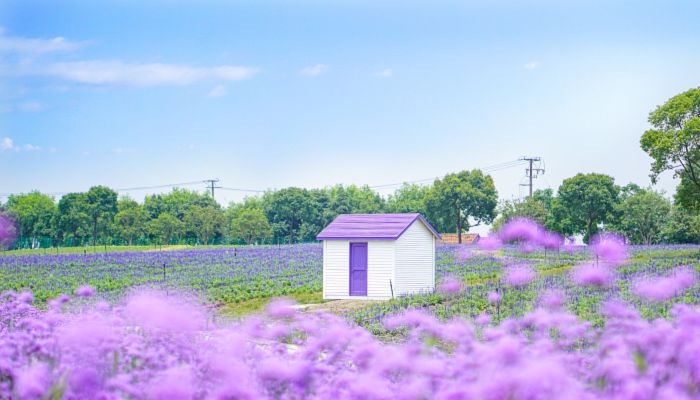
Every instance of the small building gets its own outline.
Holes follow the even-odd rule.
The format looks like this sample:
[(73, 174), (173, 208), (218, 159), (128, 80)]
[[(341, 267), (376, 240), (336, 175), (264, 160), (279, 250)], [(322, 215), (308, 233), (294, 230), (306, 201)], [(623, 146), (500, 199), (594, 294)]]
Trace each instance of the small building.
[[(469, 245), (473, 244), (477, 244), (481, 237), (478, 233), (462, 233), (462, 244), (466, 244)], [(438, 243), (449, 244), (458, 244), (458, 235), (455, 233), (440, 233), (442, 239)]]
[(323, 299), (385, 299), (413, 293), (433, 291), (435, 286), (435, 241), (441, 237), (434, 228), (418, 213), (407, 213), (403, 214), (341, 214), (317, 235), (317, 239), (323, 241)]

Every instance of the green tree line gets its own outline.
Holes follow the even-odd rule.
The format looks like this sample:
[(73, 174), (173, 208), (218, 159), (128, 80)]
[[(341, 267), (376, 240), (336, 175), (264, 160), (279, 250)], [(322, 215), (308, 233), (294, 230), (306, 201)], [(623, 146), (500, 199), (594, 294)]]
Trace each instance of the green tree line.
[(345, 213), (421, 212), (439, 232), (455, 232), (459, 235), (478, 225), (493, 223), (496, 229), (507, 220), (521, 216), (533, 218), (549, 229), (567, 236), (583, 235), (585, 240), (602, 230), (623, 233), (632, 244), (700, 243), (700, 87), (674, 96), (649, 114), (650, 129), (643, 133), (639, 145), (652, 159), (650, 178), (653, 184), (667, 170), (681, 180), (671, 201), (657, 191), (634, 184), (618, 186), (612, 176), (596, 173), (578, 174), (563, 181), (556, 192), (551, 189), (539, 190), (523, 201), (499, 201), (492, 177), (479, 170), (464, 171), (449, 174), (427, 186), (406, 183), (385, 199), (367, 186), (360, 187), (339, 185), (322, 189), (284, 188), (223, 207), (207, 194), (176, 188), (169, 193), (148, 195), (141, 204), (127, 197), (119, 198), (115, 191), (105, 186), (94, 186), (86, 192), (66, 194), (58, 200), (38, 192), (10, 196), (5, 204), (0, 204), (0, 213), (7, 213), (14, 218), (19, 236), (28, 239), (34, 244), (47, 237), (63, 245), (114, 243), (131, 244), (146, 240), (152, 243), (171, 244), (187, 240), (207, 244), (213, 241), (233, 243), (269, 243), (311, 241), (336, 215)]

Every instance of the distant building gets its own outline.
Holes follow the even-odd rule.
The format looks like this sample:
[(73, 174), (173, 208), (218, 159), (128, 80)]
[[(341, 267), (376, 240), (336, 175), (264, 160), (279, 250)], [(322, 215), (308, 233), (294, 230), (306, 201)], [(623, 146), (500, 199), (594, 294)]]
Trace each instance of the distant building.
[(389, 299), (396, 296), (422, 292), (432, 292), (435, 287), (435, 240), (441, 237), (430, 224), (418, 213), (409, 214), (341, 214), (318, 234), (317, 239), (323, 241), (323, 299)]
[[(458, 235), (451, 233), (443, 233), (439, 235), (443, 238), (437, 242), (439, 243), (448, 244), (458, 244)], [(481, 237), (478, 233), (467, 233), (462, 235), (462, 244), (477, 244)]]

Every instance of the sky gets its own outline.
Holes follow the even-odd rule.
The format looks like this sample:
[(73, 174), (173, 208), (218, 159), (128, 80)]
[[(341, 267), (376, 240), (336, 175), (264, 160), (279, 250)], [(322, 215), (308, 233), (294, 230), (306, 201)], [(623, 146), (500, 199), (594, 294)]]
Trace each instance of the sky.
[[(439, 177), (447, 173), (502, 164), (527, 156), (541, 156), (545, 173), (535, 180), (535, 188), (557, 188), (563, 180), (583, 171), (611, 174), (618, 184), (650, 185), (648, 156), (638, 146), (650, 111), (674, 95), (700, 85), (700, 2), (690, 1), (462, 1), (458, 2), (366, 1), (220, 1), (173, 2), (101, 1), (66, 2), (4, 0), (0, 6), (0, 195), (38, 190), (56, 194), (85, 190), (97, 184), (123, 189), (193, 182), (183, 187), (203, 191), (205, 179), (220, 178), (216, 199), (223, 204), (257, 193), (230, 189), (263, 190), (292, 186), (316, 188), (340, 183), (375, 186), (385, 196), (397, 187), (384, 185)], [(526, 194), (523, 164), (490, 170), (502, 199), (517, 199)], [(668, 172), (655, 187), (671, 196), (677, 183)], [(121, 191), (140, 201), (147, 194), (171, 190), (164, 187)]]

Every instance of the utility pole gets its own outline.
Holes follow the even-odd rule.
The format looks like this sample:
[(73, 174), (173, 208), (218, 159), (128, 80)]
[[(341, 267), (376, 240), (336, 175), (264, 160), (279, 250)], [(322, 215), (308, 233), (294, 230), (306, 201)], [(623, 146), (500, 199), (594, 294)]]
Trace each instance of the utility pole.
[(208, 179), (210, 180), (206, 180), (203, 182), (207, 183), (207, 188), (210, 189), (211, 195), (213, 199), (214, 197), (216, 188), (221, 188), (221, 186), (216, 186), (215, 184), (219, 182), (219, 179)]
[[(527, 184), (521, 184), (521, 186), (528, 186), (529, 190), (529, 197), (531, 197), (533, 193), (533, 178), (537, 178), (540, 173), (544, 175), (545, 170), (542, 164), (540, 157), (531, 157), (524, 156), (520, 160), (526, 161), (530, 164), (526, 170), (526, 177), (528, 177), (529, 183)], [(537, 162), (537, 165), (533, 168), (534, 162)]]

